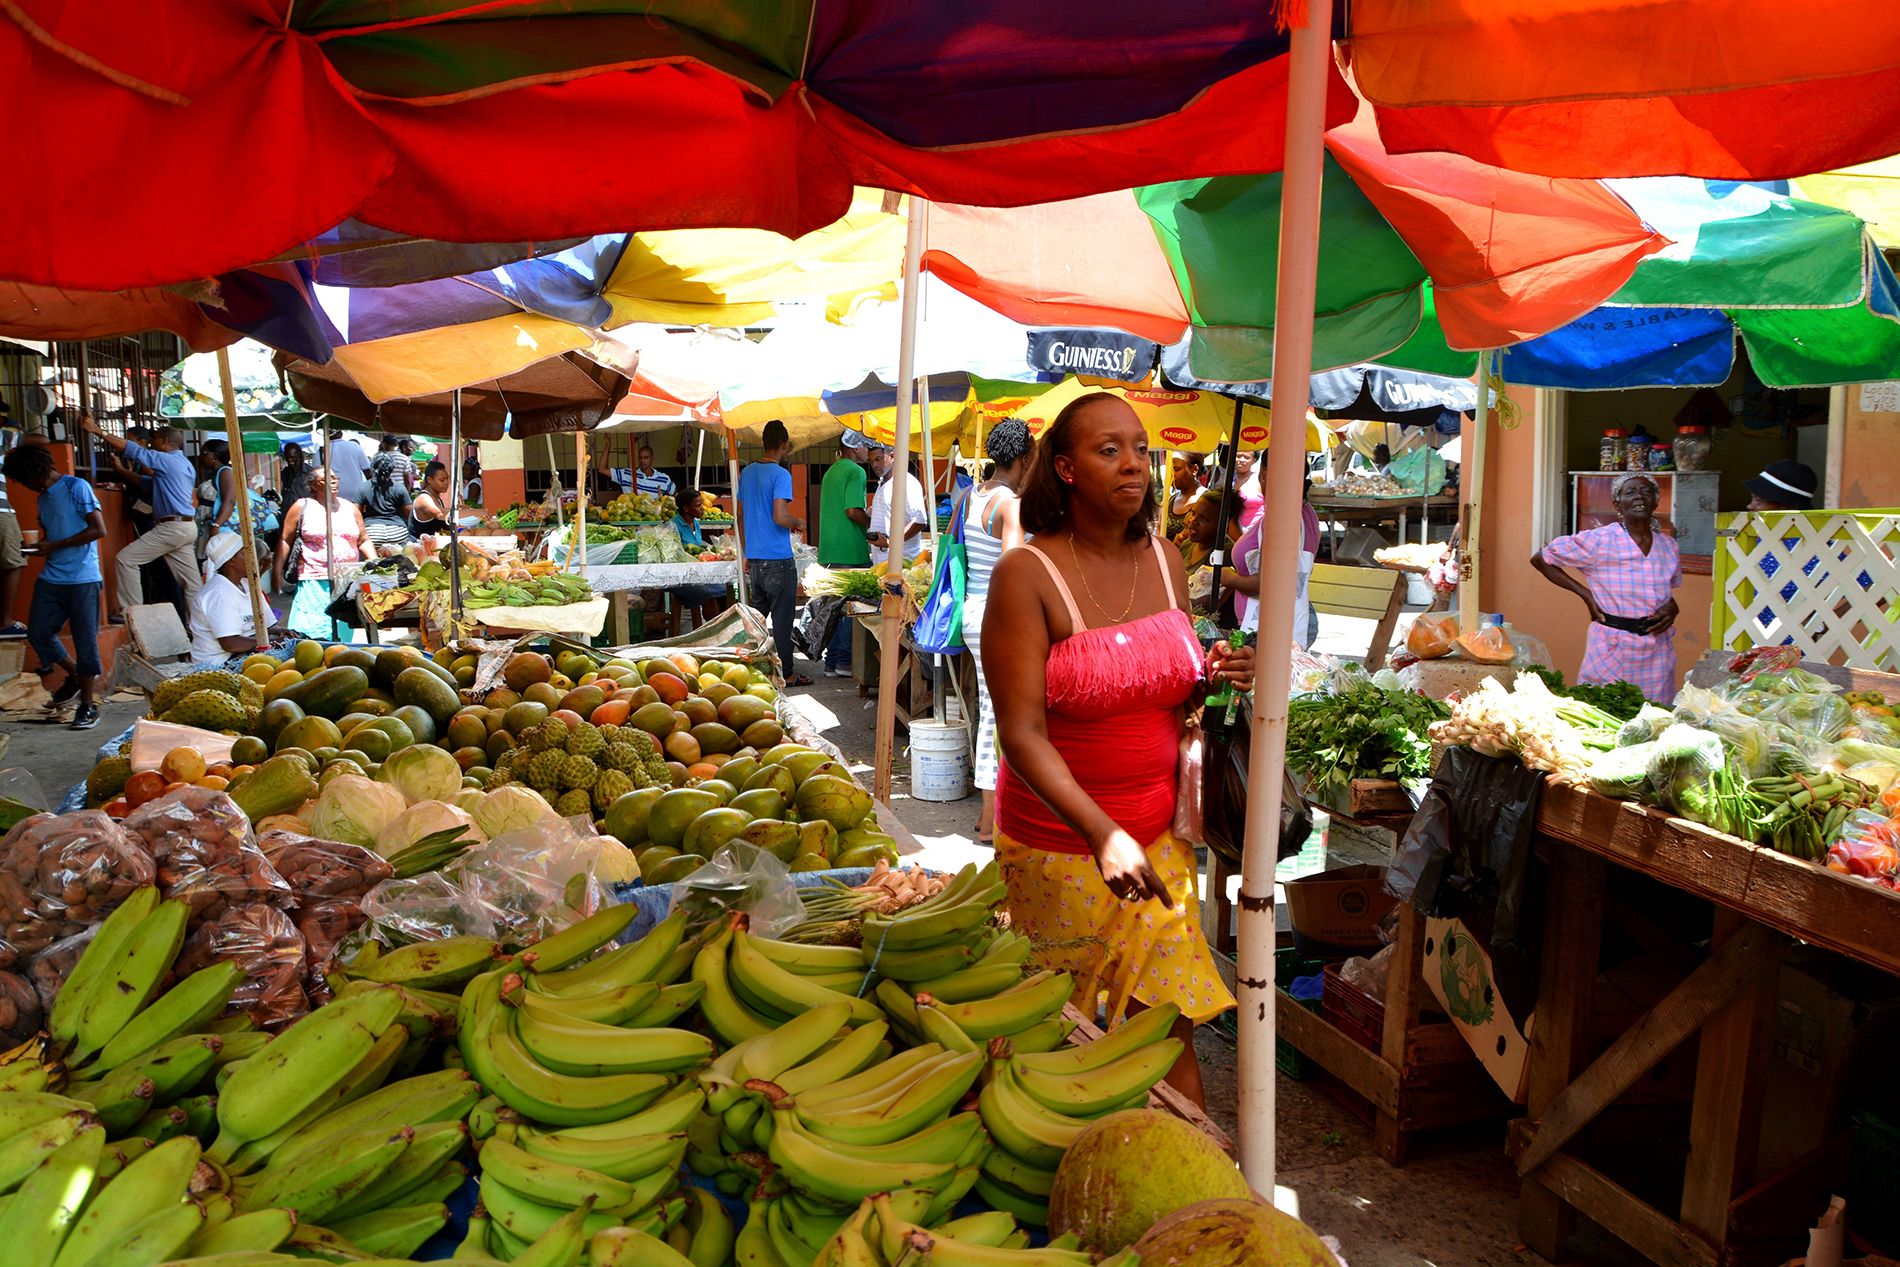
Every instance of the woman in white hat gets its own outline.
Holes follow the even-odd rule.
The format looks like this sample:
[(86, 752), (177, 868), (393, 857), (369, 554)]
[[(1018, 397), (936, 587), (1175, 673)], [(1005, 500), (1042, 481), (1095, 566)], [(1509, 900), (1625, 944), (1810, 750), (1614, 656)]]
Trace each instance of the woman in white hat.
[(190, 602), (193, 663), (206, 667), (221, 667), (231, 655), (251, 652), (258, 648), (253, 605), (248, 588), (242, 536), (235, 533), (217, 533), (208, 540), (206, 551), (204, 582)]

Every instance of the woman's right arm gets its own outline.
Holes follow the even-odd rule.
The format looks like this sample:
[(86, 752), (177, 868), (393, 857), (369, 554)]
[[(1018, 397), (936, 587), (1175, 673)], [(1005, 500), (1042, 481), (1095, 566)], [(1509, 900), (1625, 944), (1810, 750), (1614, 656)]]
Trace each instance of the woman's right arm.
[(290, 506), (283, 519), (277, 550), (277, 568), (281, 578), (287, 567), (291, 546), (298, 538), (302, 515), (302, 501), (298, 500)]
[(1603, 614), (1592, 591), (1589, 587), (1558, 564), (1545, 557), (1545, 551), (1541, 550), (1533, 554), (1530, 561), (1533, 568), (1554, 584), (1575, 594), (1583, 600), (1592, 623), (1601, 623)]
[(1026, 534), (1021, 524), (1019, 496), (1012, 492), (1002, 497), (994, 515), (995, 533), (1001, 543), (1001, 549), (1005, 551), (1024, 545)]
[(1040, 588), (1042, 565), (1023, 551), (1003, 555), (995, 568), (985, 608), (983, 669), (995, 706), (999, 739), (1012, 777), (1020, 778), (1052, 811), (1087, 843), (1110, 890), (1121, 896), (1154, 897), (1171, 906), (1169, 894), (1148, 861), (1144, 849), (1088, 796), (1049, 737), (1045, 704), (1045, 675), (1050, 639)]

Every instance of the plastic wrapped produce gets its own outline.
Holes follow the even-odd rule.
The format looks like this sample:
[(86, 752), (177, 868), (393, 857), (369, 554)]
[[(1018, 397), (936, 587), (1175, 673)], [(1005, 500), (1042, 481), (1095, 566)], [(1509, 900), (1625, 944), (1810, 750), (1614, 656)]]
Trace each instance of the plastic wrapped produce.
[(98, 810), (89, 810), (61, 815), (38, 814), (17, 824), (0, 843), (0, 918), (4, 918), (4, 941), (0, 941), (0, 969), (8, 969), (103, 920), (132, 890), (154, 881), (154, 862), (135, 836)]
[(325, 840), (289, 831), (277, 830), (261, 834), (256, 842), (277, 872), (303, 906), (317, 899), (361, 896), (394, 873), (388, 861), (371, 849), (345, 842)]
[(248, 1013), (261, 1028), (280, 1029), (309, 1010), (303, 987), (306, 956), (305, 940), (287, 914), (269, 904), (228, 905), (216, 919), (201, 924), (189, 936), (174, 969), (180, 978), (222, 959), (238, 963), (246, 973), (227, 1005), (227, 1014)]
[(221, 791), (187, 785), (139, 807), (125, 819), (125, 827), (147, 847), (157, 868), (156, 879), (164, 896), (188, 902), (193, 922), (217, 918), (232, 907), (264, 901), (287, 907), (293, 900), (292, 890), (254, 841), (248, 817)]
[(1650, 757), (1648, 771), (1653, 791), (1653, 800), (1696, 822), (1710, 823), (1714, 811), (1710, 802), (1709, 783), (1711, 775), (1725, 764), (1723, 740), (1714, 733), (1675, 723), (1656, 740)]

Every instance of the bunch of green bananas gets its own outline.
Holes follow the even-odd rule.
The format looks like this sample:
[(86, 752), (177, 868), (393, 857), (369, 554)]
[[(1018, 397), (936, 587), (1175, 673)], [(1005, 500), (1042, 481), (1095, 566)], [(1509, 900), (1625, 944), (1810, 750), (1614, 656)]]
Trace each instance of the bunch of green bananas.
[[(928, 1213), (929, 1194), (895, 1191), (870, 1197), (853, 1210), (812, 1261), (813, 1267), (1038, 1267), (1140, 1267), (1140, 1258), (1131, 1249), (1102, 1260), (1084, 1250), (1073, 1234), (1056, 1237), (1039, 1249), (1027, 1249), (1029, 1237), (1006, 1211), (988, 1211), (934, 1223)], [(748, 1243), (751, 1221), (739, 1239), (742, 1249), (756, 1248)]]
[(520, 607), (565, 605), (584, 601), (592, 596), (592, 589), (584, 577), (568, 573), (550, 573), (530, 579), (498, 582), (485, 582), (464, 588), (463, 606), (471, 610), (503, 606)]
[[(1120, 1110), (1145, 1105), (1151, 1088), (1167, 1074), (1181, 1054), (1183, 1044), (1169, 1035), (1179, 1011), (1172, 1004), (1144, 1010), (1091, 1043), (1035, 1053), (1018, 1049), (1008, 1038), (992, 1038), (978, 1109), (995, 1147), (983, 1158), (975, 1191), (990, 1207), (1009, 1211), (1021, 1221), (1044, 1227), (1048, 1219), (1047, 1204), (1057, 1167), (1068, 1148), (1091, 1122)], [(924, 1003), (919, 1010), (935, 1011), (935, 1005)]]

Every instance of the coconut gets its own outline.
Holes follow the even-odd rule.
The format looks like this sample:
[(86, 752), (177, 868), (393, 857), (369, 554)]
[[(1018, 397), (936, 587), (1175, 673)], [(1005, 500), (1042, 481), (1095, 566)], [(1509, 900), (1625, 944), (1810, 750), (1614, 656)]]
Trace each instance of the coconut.
[(1104, 1254), (1115, 1254), (1133, 1243), (1161, 1218), (1189, 1204), (1214, 1198), (1252, 1199), (1252, 1191), (1236, 1165), (1208, 1136), (1176, 1117), (1147, 1108), (1112, 1113), (1084, 1130), (1067, 1151), (1058, 1167), (1049, 1199), (1049, 1230), (1053, 1236), (1073, 1231), (1085, 1245)]
[(1155, 1224), (1133, 1245), (1142, 1267), (1282, 1267), (1340, 1267), (1337, 1259), (1309, 1226), (1259, 1200), (1218, 1199), (1200, 1202), (1175, 1211)]

